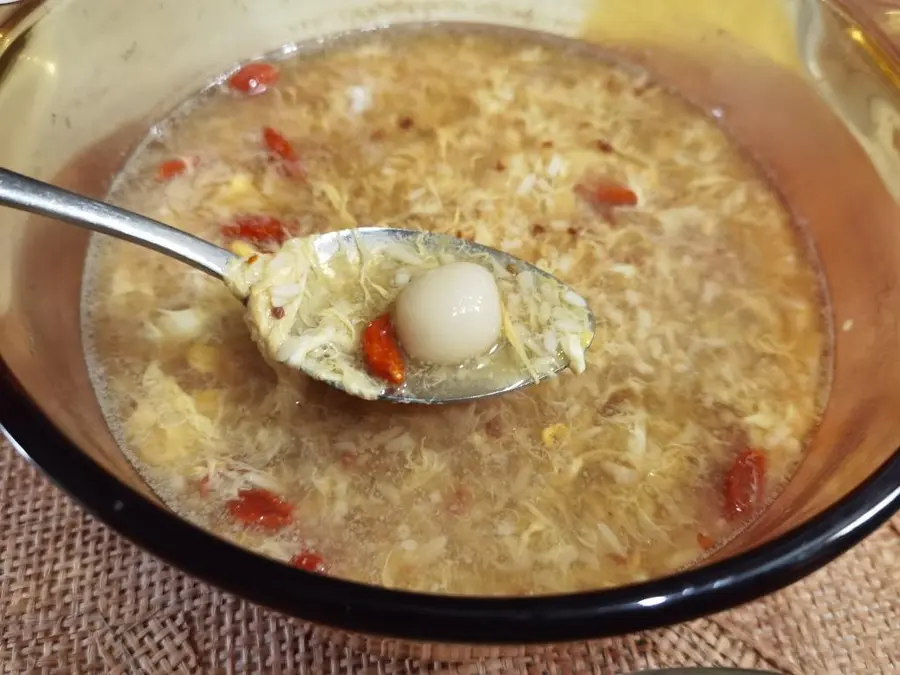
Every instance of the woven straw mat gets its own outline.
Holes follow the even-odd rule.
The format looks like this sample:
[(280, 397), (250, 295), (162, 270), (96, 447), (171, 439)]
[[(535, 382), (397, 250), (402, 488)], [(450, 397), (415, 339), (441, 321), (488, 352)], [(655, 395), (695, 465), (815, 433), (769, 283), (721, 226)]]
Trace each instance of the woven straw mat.
[(542, 656), (490, 660), (456, 665), (395, 659), (378, 659), (321, 641), (307, 624), (250, 604), (186, 576), (130, 544), (85, 513), (5, 444), (0, 442), (0, 540), (4, 549), (0, 566), (0, 674), (119, 675), (270, 673), (306, 675), (356, 673), (391, 675), (446, 673), (450, 675), (536, 674), (543, 673), (614, 675), (651, 667), (696, 665), (759, 668), (792, 675), (900, 673), (900, 517), (821, 571), (787, 589), (744, 607), (678, 626), (572, 648)]

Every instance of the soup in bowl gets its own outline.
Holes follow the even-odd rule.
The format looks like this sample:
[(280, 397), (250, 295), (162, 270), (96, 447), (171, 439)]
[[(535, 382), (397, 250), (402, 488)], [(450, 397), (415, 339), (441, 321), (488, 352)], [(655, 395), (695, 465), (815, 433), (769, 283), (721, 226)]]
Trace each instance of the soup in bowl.
[[(216, 279), (125, 243), (97, 239), (86, 272), (83, 323), (89, 362), (107, 419), (138, 470), (175, 511), (224, 538), (311, 570), (390, 587), (468, 595), (523, 595), (617, 586), (678, 570), (727, 541), (773, 498), (798, 463), (827, 393), (830, 365), (824, 294), (809, 247), (775, 189), (718, 125), (636, 68), (629, 68), (566, 42), (496, 29), (425, 26), (367, 33), (242, 66), (160, 123), (124, 167), (109, 196), (114, 202), (228, 246), (250, 259), (292, 237), (367, 223), (465, 236), (541, 265), (583, 293), (599, 320), (586, 371), (488, 401), (430, 407), (361, 402), (264, 363), (247, 335), (240, 305)], [(421, 273), (412, 261), (383, 285), (402, 287)], [(330, 308), (352, 322), (341, 297)]]
[[(741, 54), (714, 67), (676, 48), (638, 49), (574, 39), (571, 30), (538, 31), (484, 12), (435, 23), (408, 23), (303, 42), (306, 24), (291, 24), (295, 35), (263, 28), (227, 60), (201, 57), (179, 91), (157, 96), (138, 121), (74, 157), (54, 179), (221, 244), (247, 259), (277, 251), (286, 238), (370, 224), (438, 232), (503, 249), (556, 275), (586, 299), (598, 322), (582, 370), (489, 400), (439, 406), (407, 406), (354, 398), (264, 360), (246, 331), (241, 304), (218, 282), (151, 252), (35, 221), (11, 226), (8, 250), (16, 250), (2, 347), (9, 398), (2, 422), (11, 436), (55, 478), (113, 525), (178, 565), (262, 602), (341, 628), (397, 637), (451, 642), (543, 642), (590, 637), (671, 622), (732, 604), (788, 582), (851, 544), (896, 508), (896, 427), (887, 412), (897, 393), (895, 368), (880, 358), (895, 337), (883, 310), (892, 293), (895, 207), (885, 172), (811, 86), (786, 66)], [(387, 306), (423, 269), (411, 260), (376, 285)], [(334, 308), (355, 341), (375, 316), (346, 317)], [(24, 303), (26, 293), (55, 304)], [(346, 27), (367, 26), (362, 13)]]

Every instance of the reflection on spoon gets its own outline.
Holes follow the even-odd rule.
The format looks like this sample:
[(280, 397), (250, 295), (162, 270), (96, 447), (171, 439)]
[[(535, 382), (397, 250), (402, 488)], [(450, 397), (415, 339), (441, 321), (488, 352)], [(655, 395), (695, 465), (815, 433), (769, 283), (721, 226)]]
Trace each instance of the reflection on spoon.
[(40, 214), (136, 243), (187, 263), (222, 280), (247, 306), (249, 328), (267, 359), (284, 364), (359, 397), (413, 403), (439, 403), (474, 399), (512, 391), (548, 378), (569, 367), (577, 373), (585, 370), (584, 353), (594, 337), (595, 320), (582, 297), (543, 270), (498, 250), (445, 235), (409, 230), (373, 227), (350, 229), (287, 240), (276, 253), (248, 250), (240, 256), (162, 223), (0, 168), (0, 205)]

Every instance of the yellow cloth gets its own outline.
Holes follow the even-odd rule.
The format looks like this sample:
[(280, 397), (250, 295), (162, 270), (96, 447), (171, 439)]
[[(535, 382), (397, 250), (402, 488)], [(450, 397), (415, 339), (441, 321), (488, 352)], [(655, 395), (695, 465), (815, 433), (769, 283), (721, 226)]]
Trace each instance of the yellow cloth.
[(678, 46), (708, 44), (713, 49), (724, 40), (732, 42), (736, 40), (779, 64), (792, 68), (799, 68), (791, 9), (797, 0), (593, 0), (585, 30), (585, 38), (607, 41), (641, 41), (649, 36), (658, 41)]

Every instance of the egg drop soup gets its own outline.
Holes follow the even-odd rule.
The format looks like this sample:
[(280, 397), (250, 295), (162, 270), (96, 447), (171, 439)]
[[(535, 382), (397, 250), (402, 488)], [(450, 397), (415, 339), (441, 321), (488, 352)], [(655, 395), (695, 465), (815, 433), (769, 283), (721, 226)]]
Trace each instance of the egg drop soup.
[(433, 26), (381, 31), (284, 52), (224, 76), (157, 125), (127, 163), (110, 193), (111, 201), (250, 256), (277, 250), (285, 238), (368, 224), (427, 230), (475, 240), (537, 264), (573, 287), (590, 305), (598, 324), (583, 374), (568, 373), (516, 393), (482, 401), (440, 406), (408, 406), (358, 399), (263, 360), (243, 322), (244, 309), (220, 281), (136, 246), (95, 238), (86, 275), (83, 320), (94, 383), (109, 423), (126, 454), (171, 509), (222, 538), (299, 568), (388, 587), (453, 594), (528, 595), (610, 587), (670, 573), (702, 559), (752, 520), (777, 493), (801, 459), (827, 394), (829, 341), (820, 282), (806, 244), (774, 187), (714, 120), (633, 66), (621, 64), (580, 43), (500, 30)]

